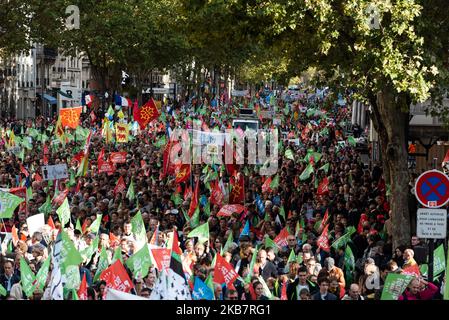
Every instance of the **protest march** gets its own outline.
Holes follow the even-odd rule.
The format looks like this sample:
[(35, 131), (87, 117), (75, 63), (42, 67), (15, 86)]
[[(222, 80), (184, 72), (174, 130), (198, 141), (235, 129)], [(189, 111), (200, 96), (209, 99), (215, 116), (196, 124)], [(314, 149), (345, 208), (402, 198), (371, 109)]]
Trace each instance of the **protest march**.
[[(449, 298), (449, 288), (445, 282), (447, 264), (445, 242), (435, 242), (432, 279), (428, 277), (427, 245), (414, 234), (407, 246), (393, 247), (390, 201), (390, 185), (386, 184), (381, 163), (364, 163), (360, 149), (364, 133), (352, 129), (349, 103), (335, 103), (325, 97), (285, 99), (279, 92), (261, 90), (253, 96), (224, 99), (217, 97), (193, 97), (184, 103), (149, 100), (140, 107), (137, 102), (118, 96), (114, 105), (102, 110), (89, 104), (74, 108), (62, 108), (54, 118), (38, 117), (32, 120), (0, 119), (0, 219), (1, 244), (0, 267), (0, 299), (5, 300), (427, 300)], [(237, 124), (233, 120), (242, 119), (241, 110), (251, 110), (247, 123), (258, 124), (256, 129)]]

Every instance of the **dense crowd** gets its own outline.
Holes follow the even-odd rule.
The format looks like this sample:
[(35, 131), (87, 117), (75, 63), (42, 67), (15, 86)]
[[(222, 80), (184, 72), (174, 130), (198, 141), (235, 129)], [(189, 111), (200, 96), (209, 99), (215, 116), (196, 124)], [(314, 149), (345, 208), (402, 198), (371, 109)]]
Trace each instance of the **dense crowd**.
[[(215, 106), (206, 100), (193, 100), (183, 105), (163, 104), (160, 116), (143, 130), (133, 130), (128, 143), (118, 143), (105, 138), (102, 115), (98, 112), (95, 120), (86, 112), (77, 131), (65, 128), (64, 143), (58, 143), (54, 133), (57, 128), (57, 119), (38, 118), (31, 121), (1, 120), (2, 134), (0, 165), (0, 187), (5, 191), (25, 186), (28, 199), (15, 210), (13, 217), (1, 219), (2, 240), (16, 229), (18, 240), (3, 241), (0, 264), (0, 283), (4, 288), (1, 299), (52, 299), (53, 265), (51, 258), (58, 232), (62, 229), (84, 260), (76, 266), (75, 276), (66, 265), (61, 272), (70, 284), (64, 284), (64, 299), (81, 298), (80, 288), (85, 281), (84, 298), (95, 300), (105, 299), (110, 283), (98, 275), (115, 261), (120, 260), (132, 282), (129, 293), (146, 298), (152, 297), (164, 272), (151, 250), (161, 248), (176, 249), (172, 239), (178, 239), (183, 272), (192, 297), (197, 299), (256, 300), (277, 299), (300, 300), (358, 300), (381, 299), (387, 277), (391, 273), (405, 276), (406, 282), (394, 298), (409, 300), (438, 298), (442, 295), (444, 268), (432, 279), (426, 278), (427, 246), (414, 236), (408, 246), (393, 248), (392, 243), (389, 198), (389, 187), (385, 182), (380, 164), (364, 164), (357, 146), (357, 138), (362, 133), (350, 131), (350, 111), (347, 107), (326, 103), (322, 100), (286, 102), (281, 99), (254, 99)], [(279, 171), (273, 176), (262, 176), (257, 172), (261, 165), (236, 165), (231, 169), (224, 165), (193, 165), (189, 179), (176, 183), (176, 174), (166, 172), (164, 154), (169, 144), (169, 134), (176, 128), (191, 128), (196, 120), (203, 129), (223, 131), (231, 126), (241, 107), (263, 110), (270, 108), (282, 122), (278, 127), (280, 133)], [(142, 247), (132, 221), (137, 215), (141, 216), (152, 261), (137, 272), (127, 263)], [(224, 205), (229, 203), (236, 179), (244, 179), (244, 210), (227, 216), (218, 214)], [(70, 178), (57, 181), (42, 180), (43, 164), (67, 164)], [(111, 152), (126, 152), (124, 163), (116, 163), (113, 174), (99, 173), (98, 159), (106, 159)], [(44, 281), (34, 285), (32, 290), (24, 290), (23, 261), (28, 265), (35, 279), (41, 268), (50, 268)], [(217, 280), (217, 256), (222, 256), (237, 274), (232, 283)], [(92, 133), (87, 172), (79, 174), (80, 158), (90, 129)], [(46, 225), (31, 235), (28, 230), (27, 218), (44, 212)], [(15, 152), (11, 148), (11, 132), (15, 139), (24, 140), (32, 136), (31, 147)], [(61, 226), (61, 215), (56, 212), (66, 198), (70, 206), (70, 220)], [(209, 232), (207, 240), (189, 236), (189, 232), (207, 223)], [(261, 118), (261, 128), (274, 128), (273, 118)], [(197, 295), (197, 284), (205, 285), (212, 295)], [(222, 203), (212, 201), (211, 195), (218, 192), (224, 197)], [(123, 178), (126, 189), (115, 192), (119, 178)], [(115, 112), (110, 121), (121, 121)], [(48, 136), (48, 140), (42, 143), (42, 136)]]

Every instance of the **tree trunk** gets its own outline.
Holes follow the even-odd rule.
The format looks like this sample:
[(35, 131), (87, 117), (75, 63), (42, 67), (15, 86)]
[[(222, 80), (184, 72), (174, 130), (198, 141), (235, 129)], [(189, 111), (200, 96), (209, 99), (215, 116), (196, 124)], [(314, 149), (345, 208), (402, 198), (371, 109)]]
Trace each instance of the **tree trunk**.
[(376, 130), (378, 131), (381, 143), (381, 148), (384, 158), (384, 170), (391, 179), (391, 196), (390, 206), (392, 214), (392, 229), (393, 247), (396, 248), (400, 245), (405, 245), (409, 244), (410, 238), (410, 214), (408, 206), (408, 197), (409, 189), (408, 185), (409, 179), (407, 164), (406, 130), (409, 119), (409, 112), (403, 111), (408, 109), (407, 100), (404, 94), (396, 94), (391, 88), (385, 88), (377, 94), (377, 103), (373, 107)]

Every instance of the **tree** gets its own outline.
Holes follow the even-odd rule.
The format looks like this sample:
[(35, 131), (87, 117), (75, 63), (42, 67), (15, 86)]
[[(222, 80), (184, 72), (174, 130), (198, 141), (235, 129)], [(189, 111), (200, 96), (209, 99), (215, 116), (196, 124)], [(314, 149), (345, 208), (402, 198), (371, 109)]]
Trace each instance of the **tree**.
[(410, 237), (410, 214), (407, 201), (409, 190), (408, 186), (409, 178), (407, 166), (407, 136), (409, 117), (409, 111), (411, 103), (430, 99), (432, 92), (437, 98), (447, 80), (448, 45), (447, 20), (449, 16), (445, 2), (437, 0), (431, 1), (398, 0), (386, 1), (346, 0), (322, 0), (308, 1), (272, 0), (251, 1), (241, 0), (242, 5), (247, 5), (247, 19), (258, 22), (264, 21), (264, 26), (260, 31), (276, 45), (282, 45), (285, 56), (289, 62), (287, 71), (292, 75), (298, 75), (309, 67), (316, 67), (321, 81), (333, 86), (335, 91), (350, 88), (356, 92), (355, 97), (370, 103), (372, 111), (371, 116), (376, 130), (379, 134), (382, 153), (384, 170), (391, 183), (392, 199), (391, 204), (393, 227), (393, 245), (408, 244)]

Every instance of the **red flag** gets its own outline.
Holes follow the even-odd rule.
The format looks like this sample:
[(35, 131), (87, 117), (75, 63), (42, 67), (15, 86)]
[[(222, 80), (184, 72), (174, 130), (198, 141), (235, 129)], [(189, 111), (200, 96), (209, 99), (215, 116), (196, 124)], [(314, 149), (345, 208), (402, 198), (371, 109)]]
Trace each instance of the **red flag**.
[(81, 180), (78, 180), (77, 185), (75, 190), (75, 194), (79, 193), (81, 188)]
[(111, 288), (120, 291), (125, 292), (129, 292), (133, 287), (132, 282), (127, 273), (126, 270), (120, 260), (121, 259), (117, 259), (111, 266), (103, 271), (100, 276), (100, 279), (106, 281), (107, 288)]
[(230, 183), (232, 186), (232, 190), (229, 197), (229, 203), (234, 204), (244, 204), (245, 200), (245, 183), (243, 175), (241, 173), (237, 173), (237, 177), (231, 177), (230, 179)]
[(12, 239), (14, 247), (16, 246), (18, 241), (19, 241), (18, 233), (16, 228), (14, 224), (11, 231), (12, 235)]
[(94, 123), (97, 118), (95, 115), (94, 111), (91, 111), (90, 115), (91, 121), (91, 123)]
[(317, 194), (319, 195), (323, 195), (327, 193), (329, 193), (329, 188), (328, 190), (329, 185), (329, 181), (327, 177), (325, 177), (319, 185), (317, 190)]
[(449, 150), (448, 150), (443, 160), (443, 162), (448, 162), (449, 160)]
[(189, 217), (192, 217), (195, 211), (199, 204), (199, 183), (200, 185), (199, 180), (196, 181), (195, 190), (193, 194), (188, 213)]
[(183, 253), (179, 246), (178, 234), (177, 230), (174, 229), (173, 232), (173, 236), (172, 251), (173, 251), (179, 255), (183, 255), (181, 254)]
[(135, 122), (136, 120), (139, 124), (141, 120), (140, 119), (140, 114), (139, 110), (138, 103), (137, 99), (136, 99), (133, 105), (133, 116)]
[(363, 223), (366, 221), (368, 221), (368, 218), (366, 214), (362, 213), (360, 217), (359, 223), (358, 226), (357, 231), (360, 235), (363, 231)]
[(318, 247), (327, 252), (330, 252), (330, 248), (328, 234), (328, 230), (329, 224), (327, 224), (322, 233), (317, 240)]
[(34, 177), (34, 181), (39, 182), (43, 180), (41, 176), (37, 173), (35, 173)]
[(48, 161), (49, 163), (47, 155), (44, 154), (43, 159), (43, 163), (44, 165), (48, 165)]
[(52, 230), (56, 229), (55, 225), (51, 216), (48, 218), (47, 224), (51, 227)]
[(176, 176), (175, 183), (178, 184), (186, 181), (189, 179), (191, 171), (191, 165), (189, 164), (181, 164), (183, 165), (178, 165), (176, 171)]
[(152, 254), (156, 263), (156, 267), (158, 271), (162, 271), (163, 269), (168, 270), (170, 266), (171, 254), (171, 250), (167, 248), (154, 248), (156, 249), (151, 249)]
[(190, 185), (187, 189), (187, 186), (184, 192), (184, 200), (187, 200), (190, 196), (191, 198), (193, 191), (192, 193), (192, 189)]
[(216, 205), (221, 206), (223, 201), (224, 197), (223, 193), (219, 185), (218, 181), (215, 181), (211, 191), (210, 202), (212, 204)]
[(256, 294), (253, 286), (251, 282), (249, 285), (249, 290), (251, 298), (251, 300), (255, 300), (257, 299), (257, 295)]
[(289, 233), (286, 226), (285, 228), (283, 228), (276, 238), (275, 237), (274, 241), (279, 247), (287, 246), (288, 243), (287, 238), (289, 234)]
[(22, 164), (20, 164), (20, 172), (24, 174), (26, 176), (24, 177), (28, 177), (29, 176), (29, 172), (24, 168)]
[(87, 292), (87, 288), (86, 273), (85, 274), (84, 272), (82, 281), (77, 293), (78, 295), (79, 300), (88, 300)]
[(415, 276), (419, 278), (421, 275), (420, 270), (418, 264), (416, 264), (403, 268), (401, 273), (404, 274), (411, 275)]
[(114, 196), (115, 196), (119, 193), (123, 192), (126, 188), (126, 185), (122, 176), (120, 176), (120, 177), (115, 188), (114, 189)]
[(150, 100), (143, 106), (138, 110), (138, 116), (136, 120), (139, 124), (141, 129), (143, 130), (147, 125), (149, 123), (153, 120), (158, 118), (159, 116), (159, 111), (158, 111), (153, 99), (151, 97)]
[(47, 145), (45, 144), (44, 143), (43, 149), (44, 155), (49, 155), (49, 150)]
[(325, 230), (323, 229), (327, 222), (329, 217), (328, 210), (327, 208), (324, 216), (320, 224), (320, 230)]
[(102, 148), (98, 156), (97, 163), (101, 161), (103, 161), (105, 153), (105, 152), (104, 148)]
[(282, 286), (281, 294), (281, 298), (279, 299), (284, 300), (288, 300), (287, 293), (287, 281), (283, 281)]
[(271, 181), (272, 183), (272, 178), (270, 177), (267, 179), (266, 179), (262, 186), (262, 191), (263, 193), (270, 192), (272, 191), (270, 187)]
[(229, 288), (229, 285), (233, 283), (238, 277), (237, 273), (231, 264), (226, 261), (221, 255), (217, 254), (216, 257), (216, 264), (214, 270), (214, 277), (213, 282), (220, 284), (226, 283), (226, 284)]
[(87, 224), (87, 219), (85, 219), (82, 226), (82, 229), (83, 235), (87, 229), (88, 225)]
[(109, 161), (110, 161), (115, 164), (116, 163), (122, 163), (120, 164), (126, 163), (127, 152), (111, 152), (110, 156), (109, 157)]
[(109, 234), (109, 235), (111, 247), (116, 247), (119, 243), (119, 238), (115, 236), (111, 231)]
[(69, 192), (68, 188), (67, 190), (66, 188), (65, 190), (61, 192), (54, 198), (53, 197), (52, 204), (55, 205), (59, 206), (63, 203)]

